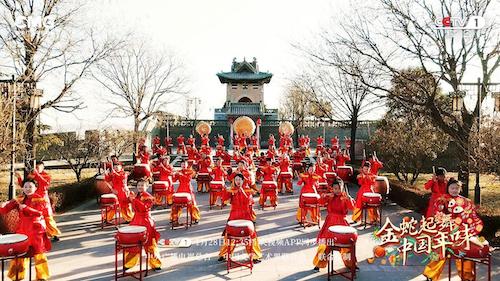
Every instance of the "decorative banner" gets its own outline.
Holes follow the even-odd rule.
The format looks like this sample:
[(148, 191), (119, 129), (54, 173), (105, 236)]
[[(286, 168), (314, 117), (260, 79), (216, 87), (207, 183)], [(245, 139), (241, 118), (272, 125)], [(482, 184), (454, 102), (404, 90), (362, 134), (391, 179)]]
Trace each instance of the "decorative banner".
[[(473, 230), (474, 222), (470, 225), (466, 222), (462, 222), (457, 218), (453, 218), (449, 215), (440, 213), (434, 217), (422, 218), (418, 221), (414, 218), (405, 217), (399, 226), (394, 225), (387, 217), (385, 224), (373, 233), (373, 238), (381, 244), (373, 248), (373, 253), (375, 258), (385, 258), (380, 262), (386, 264), (385, 256), (393, 267), (398, 264), (405, 265), (408, 257), (414, 254), (427, 256), (421, 263), (438, 260), (444, 258), (449, 254), (474, 258), (486, 257), (489, 252), (489, 243), (482, 237), (472, 236), (477, 232)], [(374, 263), (374, 258), (368, 260), (369, 263)]]
[(286, 122), (282, 122), (279, 127), (279, 133), (282, 134), (289, 136), (293, 134), (294, 130), (294, 126), (288, 121), (284, 121)]
[(211, 131), (211, 127), (210, 124), (204, 121), (202, 121), (197, 124), (195, 129), (198, 134), (202, 136), (205, 135), (209, 135)]
[(254, 121), (250, 118), (246, 116), (240, 116), (235, 120), (233, 124), (234, 130), (235, 131), (237, 135), (242, 136), (243, 134), (247, 137), (248, 137), (254, 134), (256, 127)]

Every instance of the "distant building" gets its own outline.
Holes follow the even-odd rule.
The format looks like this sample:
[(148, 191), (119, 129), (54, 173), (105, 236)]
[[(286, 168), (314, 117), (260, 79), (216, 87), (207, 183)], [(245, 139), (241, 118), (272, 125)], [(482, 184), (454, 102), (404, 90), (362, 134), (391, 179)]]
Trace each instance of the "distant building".
[(230, 72), (224, 72), (216, 73), (221, 83), (226, 84), (227, 88), (226, 93), (226, 101), (222, 108), (215, 109), (214, 120), (224, 120), (231, 121), (240, 116), (248, 116), (255, 120), (261, 118), (263, 122), (270, 120), (278, 120), (278, 109), (267, 109), (264, 103), (264, 85), (270, 82), (273, 75), (268, 72), (260, 72), (256, 58), (251, 62), (244, 60), (240, 62), (233, 60)]

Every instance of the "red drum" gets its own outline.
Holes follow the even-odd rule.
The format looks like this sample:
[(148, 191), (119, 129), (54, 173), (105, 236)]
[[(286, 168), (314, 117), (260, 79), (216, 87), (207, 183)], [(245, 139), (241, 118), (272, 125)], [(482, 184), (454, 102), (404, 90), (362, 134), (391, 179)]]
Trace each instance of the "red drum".
[(28, 251), (29, 247), (29, 240), (27, 235), (21, 234), (7, 234), (5, 235), (0, 235), (0, 257), (7, 257), (16, 256), (24, 254)]
[(345, 182), (349, 182), (351, 177), (353, 174), (353, 170), (351, 166), (338, 166), (337, 169), (337, 173), (340, 178)]
[(153, 178), (155, 181), (159, 179), (160, 175), (160, 172), (153, 172), (152, 174)]
[(242, 237), (251, 236), (255, 231), (253, 222), (249, 220), (231, 220), (227, 222), (226, 227), (226, 233), (228, 236), (237, 237)]
[(150, 173), (149, 168), (149, 164), (135, 164), (134, 166), (133, 173), (134, 179), (140, 179), (145, 177), (149, 177)]
[(269, 190), (273, 191), (277, 189), (277, 183), (274, 181), (263, 181), (262, 184), (263, 189), (265, 190)]
[(118, 203), (118, 199), (116, 195), (114, 194), (102, 194), (100, 198), (100, 204), (103, 205), (114, 205)]
[(186, 204), (192, 201), (192, 198), (190, 193), (174, 193), (173, 196), (173, 203), (176, 204)]
[(300, 200), (303, 204), (312, 205), (318, 204), (320, 197), (320, 195), (316, 193), (304, 193), (300, 195)]
[(209, 173), (198, 173), (197, 176), (197, 181), (202, 182), (209, 182), (211, 181), (211, 177)]
[(333, 245), (338, 246), (344, 246), (351, 245), (357, 241), (357, 231), (355, 228), (348, 226), (336, 225), (328, 228), (329, 234), (330, 235), (332, 240), (333, 240)]
[(378, 193), (383, 194), (388, 194), (390, 188), (388, 178), (384, 176), (377, 176), (376, 179), (375, 191)]
[(378, 193), (366, 192), (368, 193), (363, 193), (362, 198), (363, 202), (367, 204), (374, 205), (379, 205), (381, 202), (382, 196)]
[(96, 189), (99, 195), (100, 194), (105, 194), (110, 192), (111, 191), (108, 185), (105, 181), (105, 176), (103, 175), (99, 175), (95, 177), (96, 183)]
[(293, 176), (292, 172), (282, 172), (278, 175), (283, 179), (292, 179), (293, 177)]
[(170, 182), (166, 181), (155, 181), (152, 186), (153, 193), (164, 192), (168, 190), (170, 186)]
[(222, 181), (211, 181), (210, 184), (210, 190), (213, 191), (220, 191), (225, 188), (225, 183)]
[(459, 255), (461, 251), (462, 252), (465, 253), (465, 257), (470, 258), (486, 258), (490, 252), (489, 243), (487, 243), (481, 247), (471, 242), (470, 245), (469, 250), (466, 250), (462, 248), (464, 247), (457, 248), (453, 247), (453, 250), (456, 255)]
[(329, 180), (334, 180), (336, 178), (337, 174), (334, 172), (325, 172), (325, 177)]
[(138, 244), (145, 241), (146, 239), (146, 227), (142, 226), (124, 226), (126, 227), (121, 227), (119, 228), (117, 233), (116, 234), (116, 238), (120, 244)]

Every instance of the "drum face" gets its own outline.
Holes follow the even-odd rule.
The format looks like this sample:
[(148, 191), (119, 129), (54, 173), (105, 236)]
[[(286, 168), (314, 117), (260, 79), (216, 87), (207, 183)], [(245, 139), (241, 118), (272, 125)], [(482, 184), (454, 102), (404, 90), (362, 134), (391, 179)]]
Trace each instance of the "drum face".
[(357, 241), (357, 233), (356, 229), (353, 228), (348, 226), (332, 226), (328, 228), (330, 239), (332, 239), (334, 244), (341, 245), (349, 245)]
[(0, 236), (0, 257), (8, 257), (23, 254), (27, 252), (29, 247), (29, 241), (27, 236), (22, 234), (7, 234)]
[(119, 243), (124, 244), (138, 244), (144, 242), (146, 239), (146, 228), (142, 226), (128, 226), (120, 228), (119, 227), (116, 237)]
[(251, 221), (243, 220), (235, 220), (233, 221), (229, 221), (226, 226), (226, 232), (228, 236), (239, 237), (244, 237), (251, 236), (254, 232), (254, 226), (252, 222)]

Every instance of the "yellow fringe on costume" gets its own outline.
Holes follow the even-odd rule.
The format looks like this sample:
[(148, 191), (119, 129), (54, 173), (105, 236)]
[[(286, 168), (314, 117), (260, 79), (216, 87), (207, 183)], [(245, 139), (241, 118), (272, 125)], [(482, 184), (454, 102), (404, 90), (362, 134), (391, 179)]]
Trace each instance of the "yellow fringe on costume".
[[(9, 269), (7, 276), (12, 280), (16, 281), (21, 280), (24, 280), (25, 275), (26, 271), (29, 267), (29, 258), (16, 258), (11, 261)], [(36, 276), (37, 280), (43, 279), (47, 280), (50, 276), (47, 257), (43, 254), (35, 254), (34, 257)], [(16, 272), (18, 278), (16, 279)]]
[[(314, 267), (323, 268), (327, 267), (328, 260), (327, 259), (327, 255), (330, 253), (326, 253), (327, 246), (324, 244), (319, 244), (318, 247), (317, 252), (313, 260)], [(351, 253), (350, 249), (344, 248), (343, 247), (340, 251), (341, 257), (346, 267), (350, 269), (353, 264), (353, 261), (351, 261)]]
[[(436, 281), (440, 280), (440, 276), (445, 266), (447, 259), (441, 259), (436, 261), (432, 261), (427, 264), (424, 270), (423, 275), (432, 280)], [(464, 280), (474, 280), (474, 262), (470, 261), (464, 261), (463, 266), (464, 274)], [(455, 261), (459, 277), (461, 277), (462, 273), (462, 263), (459, 259)]]
[[(162, 264), (160, 258), (160, 254), (158, 248), (156, 239), (153, 238), (152, 244), (151, 246), (146, 248), (145, 250), (148, 255), (149, 253), (149, 266), (154, 269), (157, 268), (161, 268)], [(139, 257), (140, 253), (134, 252), (130, 252), (126, 251), (125, 254), (125, 259), (124, 263), (126, 268), (132, 268), (138, 264), (140, 256)]]
[(49, 237), (52, 237), (61, 235), (61, 231), (58, 228), (53, 216), (46, 216), (48, 217), (44, 217), (44, 219), (46, 223), (46, 232)]
[[(191, 220), (195, 221), (199, 221), (201, 217), (199, 209), (196, 205), (190, 205), (192, 206), (188, 207), (188, 211), (191, 215)], [(172, 206), (171, 211), (171, 221), (176, 222), (178, 221), (179, 217), (181, 217), (182, 213), (182, 208), (176, 207), (177, 206)]]
[[(252, 245), (245, 245), (246, 251), (249, 255), (253, 250), (253, 259), (261, 259), (262, 257), (262, 252), (257, 237), (256, 237), (252, 239)], [(233, 253), (234, 252), (235, 244), (229, 245), (229, 240), (226, 234), (224, 238), (223, 244), (220, 249), (219, 256), (220, 257), (224, 257), (225, 259), (229, 249), (230, 247), (231, 249), (231, 253)]]

